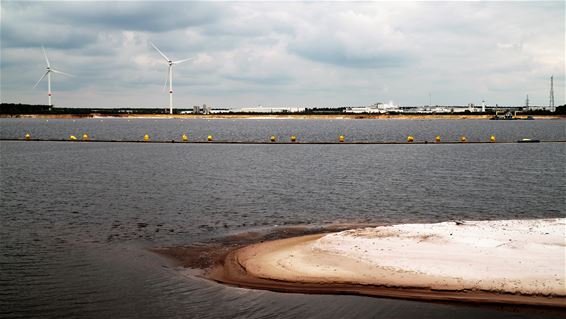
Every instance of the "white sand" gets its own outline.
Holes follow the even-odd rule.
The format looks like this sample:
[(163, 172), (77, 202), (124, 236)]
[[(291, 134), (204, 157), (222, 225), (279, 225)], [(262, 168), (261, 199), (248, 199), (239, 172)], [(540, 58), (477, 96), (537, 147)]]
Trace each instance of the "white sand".
[(238, 261), (250, 275), (260, 278), (283, 281), (325, 284), (348, 283), (385, 286), (448, 290), (479, 290), (513, 294), (566, 296), (566, 218), (560, 219), (489, 221), (465, 221), (462, 225), (452, 222), (433, 224), (409, 224), (350, 230), (302, 240), (290, 239), (249, 246), (238, 252)]
[(463, 289), (477, 289), (516, 293), (566, 295), (565, 275), (566, 271), (566, 219), (546, 219), (542, 220), (467, 221), (461, 225), (451, 222), (432, 224), (410, 224), (345, 231), (325, 236), (311, 244), (311, 249), (318, 252), (350, 258), (378, 268), (395, 270), (422, 275), (424, 277), (442, 277), (450, 279), (437, 282), (435, 288), (452, 288), (456, 285)]

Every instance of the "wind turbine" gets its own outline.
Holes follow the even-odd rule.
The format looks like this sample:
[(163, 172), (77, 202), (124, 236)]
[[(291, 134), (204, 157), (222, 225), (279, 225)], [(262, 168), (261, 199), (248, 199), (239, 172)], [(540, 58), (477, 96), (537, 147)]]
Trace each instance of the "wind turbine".
[(43, 51), (46, 63), (46, 71), (43, 75), (36, 83), (33, 87), (34, 88), (40, 83), (43, 78), (47, 75), (48, 89), (48, 105), (52, 107), (51, 98), (52, 94), (51, 89), (51, 73), (54, 73), (68, 76), (72, 77), (72, 75), (61, 71), (56, 70), (51, 68), (50, 63), (47, 56), (45, 48), (42, 46)]
[(169, 104), (170, 114), (173, 114), (173, 99), (172, 78), (172, 71), (173, 65), (182, 63), (193, 59), (192, 57), (190, 58), (185, 59), (181, 60), (173, 61), (166, 56), (162, 51), (158, 49), (156, 45), (151, 42), (150, 43), (155, 50), (163, 57), (168, 64), (169, 65), (168, 70), (168, 76), (166, 81), (164, 85), (164, 89), (166, 86), (168, 81), (169, 83)]

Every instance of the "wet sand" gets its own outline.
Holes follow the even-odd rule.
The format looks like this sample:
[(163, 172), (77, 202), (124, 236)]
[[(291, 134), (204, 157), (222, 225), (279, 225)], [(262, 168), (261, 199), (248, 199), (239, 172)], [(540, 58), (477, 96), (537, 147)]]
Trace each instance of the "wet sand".
[[(372, 263), (360, 260), (354, 252), (350, 255), (321, 249), (319, 245), (328, 239), (341, 233), (328, 235), (320, 234), (290, 238), (251, 245), (228, 252), (222, 262), (208, 272), (207, 277), (219, 282), (236, 286), (286, 292), (337, 294), (354, 294), (395, 298), (435, 301), (454, 301), (481, 304), (497, 304), (541, 306), (566, 309), (566, 295), (563, 291), (564, 279), (560, 278), (547, 289), (548, 280), (537, 277), (537, 282), (528, 278), (531, 274), (525, 274), (523, 279), (511, 278), (501, 278), (497, 281), (470, 283), (464, 278), (459, 278), (445, 269), (440, 269), (448, 275), (428, 274), (423, 271), (402, 270), (397, 267), (379, 267)], [(490, 284), (495, 282), (503, 285), (495, 290)], [(486, 259), (477, 264), (490, 264)], [(470, 278), (474, 279), (473, 274), (466, 270)], [(503, 273), (508, 276), (514, 276), (513, 272)], [(357, 234), (365, 232), (369, 230), (357, 230)], [(426, 260), (422, 261), (420, 266), (426, 266)], [(520, 288), (510, 288), (509, 283)], [(350, 252), (352, 247), (348, 247), (346, 251)], [(421, 238), (416, 241), (421, 244)], [(496, 261), (495, 266), (501, 266)], [(339, 242), (344, 243), (343, 237)]]
[[(273, 229), (242, 232), (229, 235), (208, 241), (186, 246), (160, 247), (155, 247), (148, 250), (170, 258), (182, 267), (203, 270), (207, 273), (213, 268), (224, 263), (224, 261), (229, 254), (236, 250), (253, 244), (282, 239), (301, 237), (307, 235), (321, 235), (334, 232), (368, 227), (371, 224), (341, 223), (335, 223), (322, 226), (289, 226), (277, 227)], [(378, 226), (378, 224), (373, 224), (373, 226)]]

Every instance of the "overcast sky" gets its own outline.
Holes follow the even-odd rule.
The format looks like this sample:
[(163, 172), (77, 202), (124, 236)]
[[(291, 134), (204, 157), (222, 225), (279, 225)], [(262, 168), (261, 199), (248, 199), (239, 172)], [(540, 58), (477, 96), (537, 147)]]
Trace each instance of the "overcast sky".
[(434, 105), (452, 105), (481, 104), (482, 98), (490, 105), (522, 105), (528, 93), (532, 105), (549, 105), (550, 75), (554, 75), (555, 105), (565, 104), (565, 2), (355, 2), (158, 2), (140, 1), (118, 2), (27, 2), (2, 0), (1, 7), (0, 52), (1, 102), (47, 104), (45, 79), (35, 89), (31, 88), (46, 70), (41, 45), (45, 46), (53, 68), (75, 75), (73, 79), (58, 75), (52, 77), (53, 105), (63, 107), (163, 107), (168, 105), (167, 91), (163, 91), (168, 66), (148, 42), (153, 42), (173, 60), (196, 57), (191, 61), (174, 67), (174, 106), (179, 107), (207, 104), (214, 107), (267, 106), (353, 106), (392, 101), (402, 105), (423, 105), (429, 103), (429, 91)]

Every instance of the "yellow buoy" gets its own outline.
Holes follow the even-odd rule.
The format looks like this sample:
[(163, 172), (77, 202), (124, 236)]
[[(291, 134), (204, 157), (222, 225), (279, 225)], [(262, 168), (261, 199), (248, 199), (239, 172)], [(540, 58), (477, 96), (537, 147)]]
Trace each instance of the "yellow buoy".
[(464, 143), (467, 142), (467, 138), (465, 136), (461, 136), (460, 141)]
[(188, 142), (188, 136), (185, 134), (183, 134), (182, 137), (182, 141), (186, 142), (187, 140)]
[(86, 141), (90, 138), (89, 137), (85, 132), (82, 137), (82, 140)]
[(290, 140), (292, 141), (290, 142), (296, 142), (296, 136), (292, 135), (294, 136), (291, 136)]
[(407, 142), (409, 142), (410, 143), (414, 141), (414, 137), (410, 135), (407, 137)]
[(213, 136), (212, 135), (208, 135), (207, 140), (210, 141), (208, 142), (213, 141)]
[(26, 140), (30, 140), (31, 138), (31, 136), (28, 132), (27, 134), (26, 132), (25, 137)]
[(71, 135), (70, 134), (69, 139), (75, 141), (73, 140), (77, 140), (77, 137), (73, 135)]
[(345, 139), (344, 135), (340, 135), (339, 138), (339, 142), (344, 142), (345, 140)]
[(436, 136), (435, 138), (435, 142), (438, 143), (442, 142), (441, 141), (441, 137), (440, 136)]
[(494, 135), (491, 135), (490, 138), (490, 142), (496, 142), (496, 139)]
[(143, 138), (144, 141), (149, 141), (150, 140), (150, 136), (147, 134), (145, 134)]
[(276, 142), (276, 137), (275, 136), (271, 136), (270, 139), (271, 142)]

